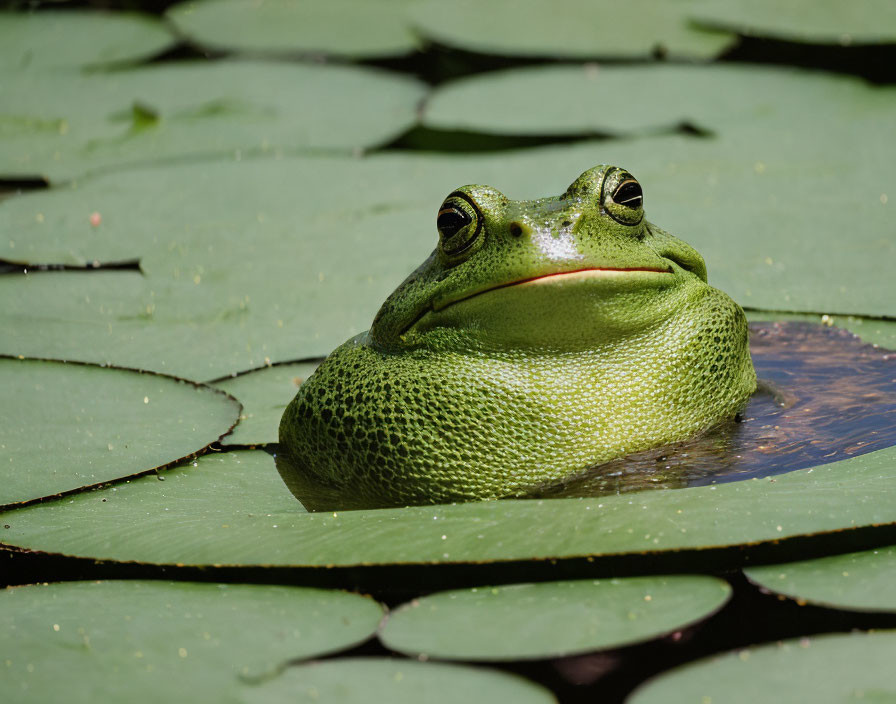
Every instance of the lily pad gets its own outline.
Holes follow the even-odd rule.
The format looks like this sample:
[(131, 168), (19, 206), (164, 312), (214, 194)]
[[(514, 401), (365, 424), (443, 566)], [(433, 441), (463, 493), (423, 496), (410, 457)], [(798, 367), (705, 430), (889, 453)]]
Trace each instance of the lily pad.
[[(549, 135), (603, 133), (626, 134), (675, 128), (684, 122), (720, 134), (744, 124), (772, 132), (791, 129), (811, 114), (813, 128), (835, 129), (859, 119), (869, 119), (869, 111), (885, 122), (896, 120), (896, 90), (888, 87), (872, 87), (856, 78), (801, 70), (724, 64), (710, 66), (674, 65), (599, 66), (590, 64), (575, 66), (545, 66), (496, 71), (440, 85), (427, 101), (422, 123), (433, 128), (479, 131), (498, 134)], [(561, 100), (532, 101), (531, 95), (564, 96)], [(625, 109), (607, 109), (622, 97)]]
[[(692, 551), (690, 561), (716, 566), (718, 552), (734, 545), (749, 549), (799, 536), (815, 536), (829, 548), (840, 539), (849, 540), (851, 529), (896, 523), (896, 447), (771, 478), (676, 490), (617, 495), (594, 499), (517, 500), (316, 514), (305, 513), (276, 475), (272, 458), (259, 450), (204, 455), (192, 466), (167, 470), (164, 483), (147, 476), (112, 487), (4, 512), (0, 537), (5, 545), (94, 558), (168, 564), (337, 566), (408, 563), (469, 563), (556, 558), (628, 556), (654, 562), (656, 554)], [(795, 541), (794, 556), (806, 548), (803, 542)], [(800, 496), (800, 512), (793, 512), (794, 495)], [(786, 544), (781, 544), (777, 554), (786, 556)]]
[(584, 0), (561, 0), (549, 4), (531, 1), (495, 0), (485, 4), (471, 0), (461, 0), (449, 3), (430, 1), (413, 14), (416, 26), (426, 38), (449, 46), (482, 53), (514, 56), (648, 58), (658, 54), (684, 58), (711, 58), (720, 54), (733, 43), (734, 37), (727, 33), (698, 30), (690, 26), (687, 18), (692, 4), (689, 0), (675, 0), (659, 3), (648, 0), (632, 0), (622, 3), (595, 3)]
[(112, 581), (104, 582), (78, 582), (9, 588), (0, 593), (0, 656), (5, 664), (0, 682), (0, 699), (22, 703), (58, 701), (79, 702), (114, 701), (142, 702), (181, 701), (187, 691), (192, 702), (237, 702), (240, 690), (251, 689), (253, 679), (273, 674), (292, 659), (316, 656), (340, 650), (365, 640), (375, 631), (383, 610), (371, 599), (348, 593), (294, 587), (178, 582)]
[[(54, 183), (102, 169), (171, 160), (238, 159), (252, 153), (275, 155), (287, 150), (318, 149), (358, 150), (381, 143), (407, 129), (415, 120), (415, 110), (425, 87), (413, 79), (369, 68), (247, 61), (165, 63), (132, 70), (81, 75), (64, 72), (14, 73), (4, 78), (0, 93), (4, 107), (0, 113), (0, 177), (40, 176)], [(354, 100), (366, 107), (362, 112), (346, 108)]]
[(757, 701), (771, 701), (783, 703), (812, 702), (816, 704), (838, 704), (849, 701), (891, 701), (896, 690), (896, 674), (891, 666), (896, 652), (896, 631), (883, 631), (869, 634), (825, 635), (740, 650), (685, 666), (659, 676), (638, 689), (626, 700), (627, 704), (672, 704), (702, 702), (724, 702), (728, 704), (751, 704)]
[[(154, 56), (172, 47), (177, 42), (162, 22), (150, 16), (135, 13), (69, 10), (65, 11), (19, 12), (0, 12), (0, 70), (4, 75), (4, 85), (8, 82), (12, 73), (36, 69), (65, 69), (106, 66), (134, 62)], [(69, 80), (73, 80), (71, 73), (65, 73)]]
[(266, 0), (262, 2), (246, 2), (242, 0), (188, 0), (168, 9), (166, 16), (180, 32), (192, 42), (208, 49), (272, 53), (304, 52), (360, 58), (373, 58), (401, 55), (416, 49), (418, 41), (405, 16), (409, 8), (417, 4), (419, 0), (392, 0), (373, 3), (362, 0), (305, 0), (300, 3), (289, 0)]
[(437, 593), (413, 601), (390, 613), (380, 633), (380, 640), (391, 649), (408, 654), (447, 659), (476, 660), (508, 660), (561, 657), (594, 650), (619, 647), (650, 639), (684, 627), (713, 613), (728, 600), (731, 590), (727, 583), (716, 578), (700, 576), (669, 576), (620, 579), (565, 581), (478, 588)]
[(873, 550), (785, 564), (751, 568), (744, 571), (750, 580), (768, 589), (798, 600), (824, 606), (865, 611), (896, 611), (896, 594), (892, 588), (896, 574), (896, 547), (892, 546)]
[(690, 14), (699, 26), (747, 35), (807, 43), (848, 45), (853, 44), (879, 44), (896, 42), (896, 7), (888, 0), (859, 0), (845, 3), (838, 0), (818, 0), (812, 3), (811, 12), (799, 4), (781, 3), (770, 0), (735, 0), (729, 3), (704, 2), (691, 8)]
[(279, 365), (256, 370), (214, 383), (214, 386), (236, 397), (243, 404), (243, 413), (240, 418), (240, 422), (223, 441), (223, 445), (252, 445), (278, 442), (278, 430), (281, 416), (286, 407), (295, 395), (297, 388), (315, 370), (320, 360)]
[(58, 361), (0, 358), (0, 427), (5, 428), (0, 448), (6, 460), (0, 466), (0, 505), (23, 502), (146, 472), (172, 463), (201, 451), (228, 432), (239, 417), (240, 405), (231, 397), (212, 388), (157, 374)]
[(437, 663), (423, 663), (406, 660), (382, 658), (346, 658), (306, 664), (290, 668), (278, 677), (255, 688), (242, 690), (242, 699), (248, 704), (272, 704), (282, 702), (338, 702), (342, 704), (365, 704), (372, 702), (446, 704), (492, 704), (497, 701), (510, 701), (521, 704), (549, 704), (556, 701), (549, 691), (520, 677), (499, 671)]

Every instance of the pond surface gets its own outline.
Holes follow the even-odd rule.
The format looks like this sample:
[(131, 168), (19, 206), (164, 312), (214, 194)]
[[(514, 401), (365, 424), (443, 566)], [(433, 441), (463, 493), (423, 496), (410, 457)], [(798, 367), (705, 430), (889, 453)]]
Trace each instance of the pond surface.
[(536, 497), (593, 496), (658, 488), (680, 488), (773, 475), (841, 460), (896, 444), (896, 352), (865, 343), (847, 330), (802, 322), (759, 322), (750, 324), (750, 349), (760, 384), (741, 416), (692, 439), (632, 455), (600, 465), (563, 482), (539, 490)]

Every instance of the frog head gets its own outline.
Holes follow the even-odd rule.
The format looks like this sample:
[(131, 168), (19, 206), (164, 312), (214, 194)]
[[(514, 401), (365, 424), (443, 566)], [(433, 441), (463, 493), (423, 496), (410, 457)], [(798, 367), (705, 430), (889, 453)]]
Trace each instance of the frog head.
[(452, 191), (437, 210), (438, 243), (434, 251), (383, 304), (370, 330), (370, 341), (383, 348), (426, 346), (488, 349), (523, 348), (534, 351), (574, 351), (634, 336), (680, 314), (708, 287), (704, 261), (695, 249), (645, 220), (643, 188), (625, 169), (602, 164), (585, 172), (560, 196), (516, 202), (490, 186), (468, 185)]

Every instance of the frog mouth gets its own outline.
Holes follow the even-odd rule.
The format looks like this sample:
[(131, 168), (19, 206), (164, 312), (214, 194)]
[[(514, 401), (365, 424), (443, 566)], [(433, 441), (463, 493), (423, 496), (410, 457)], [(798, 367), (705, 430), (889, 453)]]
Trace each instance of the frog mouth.
[(596, 268), (592, 267), (568, 271), (557, 272), (504, 283), (471, 292), (458, 298), (435, 301), (432, 307), (433, 312), (437, 312), (456, 304), (493, 291), (514, 286), (534, 286), (591, 279), (611, 279), (623, 277), (629, 274), (640, 272), (669, 275), (673, 273), (672, 268), (642, 267), (616, 268)]

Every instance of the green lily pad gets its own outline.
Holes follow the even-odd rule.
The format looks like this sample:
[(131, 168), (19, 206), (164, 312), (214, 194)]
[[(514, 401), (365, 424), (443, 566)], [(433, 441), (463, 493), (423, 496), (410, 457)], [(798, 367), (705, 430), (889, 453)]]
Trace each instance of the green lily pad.
[(0, 682), (0, 699), (24, 703), (57, 701), (78, 702), (115, 701), (142, 702), (181, 701), (187, 691), (192, 702), (238, 702), (240, 690), (250, 690), (252, 678), (273, 674), (291, 659), (311, 657), (340, 650), (367, 639), (375, 630), (383, 612), (375, 601), (355, 594), (294, 587), (177, 582), (113, 581), (105, 582), (78, 582), (10, 588), (0, 592), (0, 651), (5, 664)]
[[(498, 71), (451, 82), (439, 87), (427, 101), (422, 122), (429, 127), (521, 135), (610, 133), (623, 134), (673, 128), (684, 122), (719, 133), (740, 126), (760, 127), (772, 133), (806, 121), (806, 114), (812, 115), (811, 125), (835, 129), (856, 119), (868, 119), (869, 110), (886, 123), (896, 119), (896, 89), (870, 86), (856, 78), (792, 69), (778, 69), (728, 64), (708, 66), (651, 64), (631, 66), (600, 66), (588, 64), (577, 66), (544, 66)], [(531, 95), (563, 96), (562, 100), (532, 101)], [(606, 109), (622, 96), (626, 109)]]
[(891, 666), (896, 652), (896, 631), (883, 631), (869, 634), (829, 635), (817, 636), (740, 650), (685, 666), (659, 676), (639, 688), (626, 700), (627, 704), (672, 704), (702, 702), (724, 702), (728, 704), (751, 704), (757, 701), (772, 701), (782, 703), (838, 704), (856, 700), (878, 702), (891, 701), (896, 693), (896, 674)]
[(0, 505), (27, 501), (146, 472), (199, 452), (228, 432), (239, 418), (239, 404), (232, 398), (212, 388), (157, 374), (73, 363), (0, 357), (0, 425), (5, 431), (0, 447), (5, 460), (0, 467)]
[[(422, 84), (410, 78), (368, 68), (251, 61), (164, 63), (134, 70), (77, 75), (66, 72), (14, 73), (4, 78), (0, 122), (0, 177), (40, 176), (54, 183), (101, 169), (162, 161), (210, 158), (238, 159), (253, 152), (275, 156), (285, 150), (320, 149), (358, 150), (381, 143), (407, 129), (415, 120), (415, 110), (425, 90)], [(354, 101), (364, 105), (363, 112), (345, 108)]]
[(896, 42), (896, 6), (888, 0), (857, 0), (853, 2), (841, 2), (837, 0), (818, 0), (812, 3), (811, 12), (799, 4), (781, 3), (770, 0), (735, 0), (731, 3), (705, 2), (691, 8), (690, 14), (699, 26), (747, 35), (810, 43), (847, 45), (854, 44), (876, 44)]
[(419, 0), (392, 0), (373, 3), (362, 0), (305, 0), (300, 3), (289, 0), (266, 0), (260, 3), (241, 0), (188, 0), (168, 9), (166, 16), (176, 28), (193, 43), (209, 49), (271, 53), (308, 52), (359, 58), (374, 58), (406, 54), (416, 48), (418, 41), (405, 17), (408, 9), (416, 4)]
[(561, 657), (600, 649), (615, 648), (650, 639), (684, 627), (713, 613), (728, 600), (731, 590), (727, 583), (716, 578), (700, 576), (669, 576), (603, 580), (586, 580), (534, 583), (443, 592), (417, 599), (391, 612), (380, 633), (380, 640), (391, 649), (408, 654), (447, 659), (491, 661)]
[[(719, 550), (738, 545), (748, 549), (798, 536), (823, 536), (826, 546), (836, 545), (839, 533), (860, 527), (896, 523), (896, 447), (771, 478), (676, 490), (617, 495), (594, 499), (519, 500), (313, 514), (305, 513), (276, 475), (272, 458), (259, 450), (205, 455), (192, 466), (167, 470), (164, 483), (148, 476), (100, 490), (4, 512), (0, 540), (9, 546), (95, 558), (169, 564), (338, 566), (402, 563), (458, 563), (626, 555), (651, 561), (653, 553), (692, 551), (691, 561), (713, 566)], [(793, 511), (793, 496), (800, 496), (800, 512)], [(780, 545), (778, 555), (786, 555), (786, 545)]]
[[(4, 85), (9, 81), (11, 72), (21, 72), (31, 69), (71, 69), (75, 67), (94, 67), (133, 62), (151, 57), (172, 47), (176, 41), (162, 22), (150, 16), (134, 13), (70, 10), (64, 11), (18, 12), (0, 12), (0, 72), (4, 72)], [(67, 74), (69, 81), (75, 77)]]
[(437, 663), (423, 663), (406, 660), (382, 658), (346, 658), (313, 663), (292, 667), (276, 678), (257, 687), (241, 691), (243, 701), (249, 704), (272, 704), (282, 702), (338, 702), (342, 704), (365, 704), (372, 702), (445, 704), (462, 702), (466, 704), (492, 704), (497, 701), (510, 701), (521, 704), (549, 704), (556, 701), (549, 691), (520, 677), (499, 671)]
[[(875, 140), (885, 127), (864, 126), (868, 138), (830, 142), (823, 148), (813, 135), (793, 144), (721, 138), (713, 140), (671, 137), (615, 142), (599, 141), (486, 156), (378, 155), (358, 159), (317, 157), (155, 167), (89, 179), (74, 189), (53, 189), (8, 199), (0, 209), (0, 259), (28, 264), (55, 263), (72, 265), (140, 259), (144, 277), (134, 272), (45, 272), (35, 276), (1, 276), (0, 352), (107, 362), (206, 380), (275, 362), (325, 355), (352, 335), (367, 329), (383, 299), (430, 253), (436, 241), (434, 214), (445, 195), (464, 182), (487, 183), (518, 199), (561, 193), (579, 173), (600, 162), (618, 163), (630, 169), (644, 185), (648, 219), (694, 245), (706, 257), (711, 283), (753, 309), (896, 315), (896, 282), (888, 264), (896, 258), (896, 240), (890, 236), (893, 198), (887, 195), (891, 166)], [(98, 226), (91, 223), (92, 212), (102, 217)]]
[(648, 58), (658, 53), (683, 58), (711, 58), (720, 54), (734, 42), (733, 36), (727, 33), (703, 31), (691, 27), (687, 19), (692, 3), (687, 0), (675, 0), (659, 3), (649, 0), (632, 0), (622, 3), (592, 3), (581, 0), (561, 0), (553, 3), (517, 2), (510, 0), (494, 0), (486, 4), (470, 0), (457, 0), (451, 3), (429, 2), (413, 14), (416, 26), (426, 38), (457, 48), (489, 54), (523, 56)]
[(896, 596), (892, 587), (896, 573), (896, 546), (785, 564), (751, 568), (744, 571), (750, 580), (770, 590), (798, 600), (824, 606), (865, 611), (896, 611)]
[(240, 418), (240, 422), (223, 441), (223, 445), (252, 445), (278, 442), (278, 430), (281, 416), (286, 407), (295, 395), (298, 387), (315, 370), (320, 360), (311, 362), (301, 362), (268, 367), (214, 383), (213, 386), (233, 395), (243, 404), (243, 413)]

